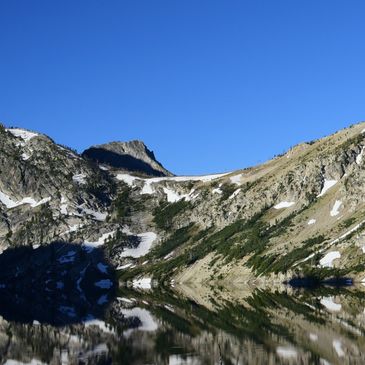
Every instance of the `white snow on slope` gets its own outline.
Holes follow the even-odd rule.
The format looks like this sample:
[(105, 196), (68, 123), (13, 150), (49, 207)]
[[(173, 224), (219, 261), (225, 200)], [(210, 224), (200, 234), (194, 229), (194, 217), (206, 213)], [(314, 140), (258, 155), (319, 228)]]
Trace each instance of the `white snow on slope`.
[(73, 175), (72, 180), (73, 178), (73, 181), (79, 184), (86, 184), (86, 175), (84, 174), (75, 174), (77, 175)]
[(240, 185), (241, 183), (241, 179), (243, 175), (241, 174), (240, 174), (230, 177), (230, 180), (232, 184)]
[(6, 131), (11, 133), (12, 134), (16, 137), (21, 138), (26, 142), (30, 141), (30, 140), (39, 135), (36, 133), (31, 132), (21, 129), (16, 128), (12, 128), (10, 129), (6, 129)]
[(345, 353), (342, 348), (342, 344), (340, 340), (335, 339), (334, 341), (333, 339), (333, 347), (335, 350), (339, 358), (340, 357), (344, 357), (345, 355)]
[(45, 198), (41, 200), (38, 202), (34, 199), (30, 197), (23, 198), (21, 201), (15, 201), (10, 197), (6, 194), (0, 191), (0, 201), (9, 209), (19, 206), (23, 204), (29, 204), (33, 208), (48, 202), (51, 200), (51, 197)]
[(23, 152), (25, 153), (22, 153), (21, 157), (23, 161), (26, 161), (30, 159), (31, 155), (27, 154), (29, 153)]
[(290, 202), (285, 201), (281, 202), (274, 206), (274, 209), (281, 209), (290, 207), (294, 205), (296, 203), (294, 202)]
[(105, 322), (97, 319), (88, 319), (84, 322), (84, 326), (86, 327), (90, 327), (94, 326), (99, 328), (101, 330), (106, 333), (113, 334), (115, 334), (115, 331), (111, 328), (112, 327)]
[(360, 154), (356, 157), (356, 162), (359, 166), (361, 163), (363, 158), (365, 147), (362, 147)]
[(110, 231), (112, 232), (105, 233), (96, 241), (93, 242), (87, 241), (84, 242), (83, 247), (85, 247), (86, 251), (90, 251), (100, 246), (104, 245), (106, 240), (113, 236), (115, 233), (115, 231)]
[(325, 179), (324, 184), (324, 185), (321, 192), (317, 197), (321, 197), (332, 187), (337, 183), (337, 180), (329, 180)]
[(223, 174), (217, 174), (201, 176), (186, 176), (164, 177), (148, 178), (142, 179), (144, 178), (138, 178), (128, 174), (120, 174), (116, 175), (117, 179), (126, 183), (130, 186), (133, 187), (136, 180), (144, 182), (144, 185), (141, 192), (143, 194), (153, 194), (155, 191), (152, 184), (155, 184), (164, 181), (173, 181), (178, 182), (193, 181), (197, 181), (208, 182), (213, 180), (224, 176), (230, 173), (225, 173)]
[(314, 333), (310, 333), (309, 336), (310, 340), (313, 342), (319, 341), (318, 340), (318, 335)]
[(35, 359), (29, 360), (31, 361), (26, 363), (24, 362), (18, 361), (13, 359), (9, 359), (3, 364), (6, 365), (47, 365), (39, 360)]
[(330, 311), (337, 312), (341, 311), (342, 307), (342, 305), (334, 302), (333, 297), (323, 297), (320, 302), (320, 303)]
[(316, 223), (316, 219), (311, 219), (308, 221), (308, 225), (312, 225)]
[(342, 203), (341, 201), (337, 200), (336, 200), (332, 209), (330, 212), (330, 215), (333, 217), (338, 215), (339, 213), (339, 208), (341, 207)]
[(128, 330), (123, 333), (127, 336), (131, 333), (137, 330), (141, 331), (152, 332), (156, 331), (158, 329), (158, 325), (154, 319), (153, 318), (150, 312), (145, 309), (137, 307), (136, 307), (132, 309), (122, 309), (121, 311), (125, 318), (131, 318), (136, 317), (140, 320), (141, 324), (139, 327)]
[(231, 196), (230, 195), (228, 199), (230, 200), (234, 198), (238, 195), (241, 190), (240, 188), (236, 190), (236, 192), (235, 190)]
[(134, 288), (143, 289), (151, 289), (152, 287), (152, 279), (150, 278), (143, 278), (139, 279), (133, 280), (132, 285)]
[(169, 356), (168, 365), (197, 365), (201, 364), (201, 362), (197, 356), (189, 355), (171, 355)]
[(62, 195), (61, 197), (60, 212), (61, 214), (66, 215), (68, 214), (67, 208), (68, 206), (66, 198)]
[(135, 185), (133, 184), (135, 180), (140, 180), (135, 177), (128, 174), (117, 174), (116, 176), (117, 180), (125, 182), (127, 184), (132, 187)]
[(223, 192), (220, 188), (220, 187), (213, 189), (212, 192), (214, 194), (222, 194)]
[(340, 252), (338, 251), (330, 251), (332, 252), (328, 252), (320, 261), (320, 266), (325, 267), (333, 267), (333, 262), (335, 259), (339, 259), (341, 256)]
[[(154, 241), (156, 240), (157, 236), (154, 232), (145, 232), (147, 233), (137, 234), (137, 236), (141, 238), (141, 241), (138, 247), (134, 248), (125, 248), (125, 249), (120, 256), (121, 257), (129, 257), (138, 258), (145, 255), (149, 252)], [(130, 234), (132, 234), (128, 231), (125, 231), (125, 233)]]
[(92, 209), (86, 208), (82, 206), (78, 206), (79, 209), (86, 214), (93, 216), (95, 220), (101, 221), (105, 221), (107, 216), (107, 213), (103, 213), (99, 211), (96, 211)]
[(199, 195), (193, 195), (193, 194), (195, 190), (193, 188), (189, 194), (180, 194), (173, 190), (169, 188), (164, 187), (163, 190), (167, 197), (168, 202), (169, 202), (173, 203), (181, 200), (184, 199), (187, 201), (189, 201), (196, 198)]
[(279, 356), (286, 359), (293, 358), (297, 357), (298, 355), (297, 351), (293, 347), (289, 346), (283, 347), (285, 346), (280, 346), (278, 347), (277, 347), (276, 351)]

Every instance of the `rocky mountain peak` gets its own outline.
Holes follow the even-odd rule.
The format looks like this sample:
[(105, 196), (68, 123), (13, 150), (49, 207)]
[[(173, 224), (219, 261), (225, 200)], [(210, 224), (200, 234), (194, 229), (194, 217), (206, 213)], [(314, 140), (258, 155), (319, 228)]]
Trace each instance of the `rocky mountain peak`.
[(124, 170), (130, 172), (135, 172), (150, 176), (172, 176), (171, 172), (165, 169), (160, 162), (157, 161), (153, 152), (147, 148), (147, 147), (140, 139), (127, 142), (112, 142), (105, 144), (92, 146), (82, 153), (83, 157), (119, 170)]

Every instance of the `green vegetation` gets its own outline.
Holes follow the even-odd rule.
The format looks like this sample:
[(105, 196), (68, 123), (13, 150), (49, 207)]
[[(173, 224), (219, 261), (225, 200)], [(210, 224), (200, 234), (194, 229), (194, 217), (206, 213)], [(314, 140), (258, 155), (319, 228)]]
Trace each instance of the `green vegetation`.
[(194, 233), (194, 224), (192, 223), (187, 226), (180, 229), (174, 232), (172, 236), (151, 251), (150, 255), (157, 258), (161, 258), (165, 256), (170, 253), (178, 247), (190, 240)]
[(191, 203), (185, 200), (181, 200), (174, 203), (169, 203), (161, 202), (159, 206), (154, 210), (154, 222), (156, 223), (157, 227), (164, 230), (168, 230), (172, 225), (174, 218), (178, 215), (182, 213), (191, 208)]

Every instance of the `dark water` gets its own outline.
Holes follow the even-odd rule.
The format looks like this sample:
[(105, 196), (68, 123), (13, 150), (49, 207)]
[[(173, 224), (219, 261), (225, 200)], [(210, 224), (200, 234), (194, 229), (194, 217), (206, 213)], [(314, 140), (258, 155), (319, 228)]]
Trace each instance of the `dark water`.
[(345, 288), (323, 287), (309, 290), (297, 289), (281, 286), (277, 289), (263, 290), (244, 287), (220, 288), (207, 286), (198, 288), (184, 287), (169, 289), (140, 290), (120, 289), (99, 316), (77, 317), (79, 322), (73, 317), (58, 326), (40, 322), (37, 318), (31, 323), (22, 320), (24, 313), (17, 318), (0, 319), (0, 355), (2, 364), (113, 364), (151, 364), (174, 365), (222, 364), (226, 365), (249, 364), (365, 364), (365, 290), (354, 286)]

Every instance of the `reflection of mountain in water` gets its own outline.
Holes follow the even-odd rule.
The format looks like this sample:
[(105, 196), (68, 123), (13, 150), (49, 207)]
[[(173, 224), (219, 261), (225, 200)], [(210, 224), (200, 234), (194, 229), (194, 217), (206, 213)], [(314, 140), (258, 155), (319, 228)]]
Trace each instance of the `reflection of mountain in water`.
[(125, 288), (119, 290), (117, 299), (110, 305), (103, 318), (61, 328), (37, 324), (27, 325), (0, 320), (0, 361), (11, 359), (28, 363), (35, 359), (44, 363), (93, 364), (115, 363), (135, 365), (144, 364), (172, 365), (243, 364), (363, 364), (365, 360), (365, 318), (364, 314), (365, 296), (364, 291), (353, 287), (343, 288), (322, 287), (309, 291), (282, 287), (277, 290), (252, 290), (246, 287), (229, 290), (205, 287), (199, 292), (179, 287), (179, 293), (160, 288), (153, 291), (132, 291)]
[(114, 271), (105, 261), (102, 250), (88, 246), (63, 243), (54, 243), (34, 249), (27, 247), (22, 247), (6, 250), (0, 257), (0, 315), (7, 320), (25, 323), (39, 322), (60, 326), (92, 319), (102, 317), (108, 304), (114, 297), (116, 283), (114, 277)]

